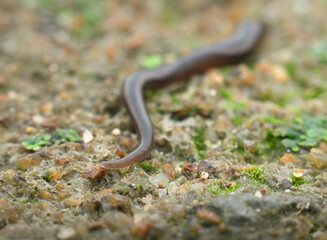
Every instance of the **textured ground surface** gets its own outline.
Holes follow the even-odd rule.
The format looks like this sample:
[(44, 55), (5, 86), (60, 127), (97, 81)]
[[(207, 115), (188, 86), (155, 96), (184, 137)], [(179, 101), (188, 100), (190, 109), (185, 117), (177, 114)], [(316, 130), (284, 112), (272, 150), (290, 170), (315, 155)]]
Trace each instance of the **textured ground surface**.
[[(262, 1), (212, 1), (208, 0), (154, 1), (128, 0), (124, 1), (50, 0), (0, 0), (0, 239), (320, 239), (327, 239), (327, 110), (326, 82), (327, 78), (327, 0)], [(101, 161), (118, 159), (133, 150), (138, 144), (137, 136), (120, 98), (121, 85), (128, 74), (146, 67), (172, 62), (199, 47), (216, 42), (232, 33), (239, 23), (246, 18), (263, 19), (269, 27), (268, 33), (257, 52), (243, 64), (211, 70), (204, 75), (195, 77), (186, 85), (172, 86), (164, 90), (147, 92), (147, 107), (155, 127), (155, 144), (150, 156), (143, 163), (118, 171), (108, 171), (97, 167)]]

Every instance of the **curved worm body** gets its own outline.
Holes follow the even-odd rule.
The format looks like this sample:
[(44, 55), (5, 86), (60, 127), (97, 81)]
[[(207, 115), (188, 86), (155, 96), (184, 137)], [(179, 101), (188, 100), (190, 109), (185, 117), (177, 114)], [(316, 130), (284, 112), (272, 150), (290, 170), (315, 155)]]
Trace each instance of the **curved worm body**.
[(100, 164), (107, 169), (120, 169), (131, 165), (144, 159), (150, 153), (153, 142), (153, 127), (145, 107), (143, 93), (145, 89), (159, 88), (166, 85), (179, 81), (188, 80), (192, 75), (204, 73), (208, 69), (219, 66), (223, 66), (229, 64), (235, 64), (241, 61), (252, 52), (254, 48), (262, 37), (264, 30), (264, 25), (259, 22), (244, 22), (235, 33), (224, 41), (217, 44), (200, 49), (172, 64), (167, 65), (151, 70), (146, 70), (134, 73), (128, 77), (124, 84), (123, 91), (123, 96), (127, 109), (135, 124), (140, 140), (139, 146), (132, 152), (121, 159), (114, 161), (105, 161)]

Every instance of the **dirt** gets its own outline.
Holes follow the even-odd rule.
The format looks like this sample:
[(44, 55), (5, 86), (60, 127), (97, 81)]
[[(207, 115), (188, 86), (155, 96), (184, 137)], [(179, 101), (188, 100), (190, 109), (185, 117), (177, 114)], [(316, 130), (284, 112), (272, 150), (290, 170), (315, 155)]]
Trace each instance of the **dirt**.
[[(326, 12), (327, 0), (271, 1), (213, 1), (209, 0), (157, 1), (126, 0), (122, 1), (24, 0), (20, 1), (2, 0), (0, 6), (0, 239), (318, 239), (327, 239), (327, 209), (325, 199), (327, 195), (327, 107), (326, 82), (327, 71)], [(193, 77), (187, 84), (173, 85), (161, 90), (146, 92), (146, 105), (155, 129), (155, 143), (149, 156), (143, 162), (121, 170), (107, 170), (99, 166), (101, 161), (114, 161), (131, 152), (138, 144), (137, 135), (120, 96), (122, 84), (128, 75), (145, 68), (173, 62), (200, 47), (218, 42), (228, 36), (244, 19), (254, 19), (266, 22), (267, 32), (256, 52), (242, 64), (213, 69), (202, 75)]]

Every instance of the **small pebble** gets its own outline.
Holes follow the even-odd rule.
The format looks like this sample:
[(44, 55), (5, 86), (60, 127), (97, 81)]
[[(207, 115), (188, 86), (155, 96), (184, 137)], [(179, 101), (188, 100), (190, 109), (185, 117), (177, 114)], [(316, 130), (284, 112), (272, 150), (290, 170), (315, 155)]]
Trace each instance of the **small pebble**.
[(291, 154), (284, 154), (279, 160), (280, 163), (287, 164), (295, 164), (300, 163), (298, 162), (300, 161)]
[(288, 81), (289, 80), (289, 76), (287, 72), (283, 66), (279, 65), (274, 65), (273, 67), (272, 65), (271, 74), (272, 76), (277, 83), (284, 83)]
[(225, 223), (221, 223), (220, 225), (219, 223), (219, 230), (223, 233), (227, 232), (228, 229), (226, 224)]
[(197, 210), (196, 214), (198, 218), (215, 224), (219, 224), (221, 221), (220, 217), (215, 213), (205, 209), (201, 209)]
[(182, 173), (196, 173), (198, 172), (198, 168), (196, 164), (188, 163), (190, 164), (185, 165), (182, 169)]
[(162, 169), (163, 173), (171, 179), (175, 179), (176, 177), (175, 169), (173, 165), (171, 164), (164, 164), (162, 167)]
[(210, 162), (203, 160), (201, 161), (200, 162), (197, 167), (198, 167), (197, 170), (199, 173), (204, 172), (206, 172), (210, 174), (215, 174), (216, 170), (216, 169)]
[(88, 130), (85, 130), (83, 133), (83, 141), (84, 143), (88, 143), (92, 141), (94, 138), (93, 134)]
[(93, 180), (104, 177), (108, 172), (107, 171), (104, 167), (98, 166), (94, 166), (92, 167), (91, 167), (90, 171), (83, 174), (83, 177), (88, 178), (92, 180)]
[(203, 179), (208, 179), (209, 175), (209, 173), (203, 171), (202, 173), (201, 171), (200, 177)]
[(118, 128), (114, 128), (112, 131), (112, 135), (117, 136), (119, 136), (121, 134), (121, 130)]
[(319, 149), (320, 147), (326, 154), (327, 152), (327, 143), (323, 142), (322, 141), (319, 145)]
[(88, 226), (88, 230), (91, 232), (96, 230), (103, 229), (107, 228), (107, 227), (104, 223), (100, 222), (93, 222)]
[(243, 64), (239, 67), (240, 75), (241, 80), (243, 85), (252, 85), (256, 83), (256, 78), (252, 71), (251, 70), (248, 66)]
[(150, 182), (155, 186), (161, 188), (166, 187), (170, 180), (169, 179), (165, 174), (161, 173), (158, 174), (150, 178), (149, 179)]
[(118, 194), (112, 194), (111, 198), (110, 199), (111, 206), (117, 208), (121, 208), (119, 209), (127, 207), (129, 204), (129, 198), (125, 196)]
[(25, 133), (28, 134), (32, 134), (36, 132), (36, 129), (34, 127), (28, 126), (27, 128), (26, 126)]
[(116, 152), (116, 155), (120, 157), (121, 158), (125, 157), (126, 153), (125, 155), (125, 152), (120, 149), (119, 148)]
[(45, 103), (40, 106), (40, 110), (42, 113), (47, 115), (52, 113), (54, 108), (54, 105), (52, 103), (46, 102), (48, 103)]
[(308, 161), (311, 165), (313, 167), (316, 169), (321, 170), (323, 170), (327, 168), (327, 154), (317, 154), (311, 153), (307, 155), (307, 159)]
[(45, 122), (45, 120), (42, 116), (38, 115), (34, 115), (32, 118), (32, 120), (33, 120), (35, 124), (41, 124)]
[(151, 221), (147, 220), (143, 220), (137, 223), (131, 228), (131, 232), (130, 233), (132, 236), (139, 237), (143, 239), (145, 239), (148, 235), (153, 226), (153, 223)]
[(64, 227), (66, 228), (62, 228), (60, 229), (58, 234), (57, 235), (58, 238), (61, 239), (65, 240), (66, 239), (72, 238), (75, 234), (75, 230), (71, 227)]
[(255, 193), (255, 197), (260, 198), (262, 198), (263, 195), (262, 195), (261, 191), (257, 190)]
[(298, 177), (303, 177), (304, 173), (304, 170), (302, 169), (294, 169), (293, 172), (293, 176), (297, 177), (300, 178)]
[(168, 194), (168, 193), (167, 189), (157, 189), (157, 193), (159, 197), (159, 198)]
[(224, 78), (223, 76), (219, 71), (215, 70), (211, 70), (210, 72), (209, 70), (208, 77), (208, 85), (213, 86), (220, 86), (224, 85)]

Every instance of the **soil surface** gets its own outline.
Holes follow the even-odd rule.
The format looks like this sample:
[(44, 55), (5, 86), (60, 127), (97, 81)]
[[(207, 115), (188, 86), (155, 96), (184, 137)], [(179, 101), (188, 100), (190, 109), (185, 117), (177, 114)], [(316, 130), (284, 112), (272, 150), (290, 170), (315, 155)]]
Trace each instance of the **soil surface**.
[[(127, 0), (123, 1), (81, 0), (0, 0), (0, 239), (318, 239), (327, 239), (327, 93), (327, 29), (326, 0), (267, 1), (187, 0), (177, 1)], [(262, 20), (267, 24), (267, 33), (255, 53), (242, 64), (213, 69), (202, 75), (193, 77), (188, 83), (170, 86), (164, 89), (146, 92), (146, 105), (155, 129), (155, 143), (150, 155), (142, 162), (125, 169), (112, 171), (101, 168), (99, 162), (117, 160), (132, 151), (138, 144), (138, 137), (120, 96), (122, 85), (128, 75), (139, 70), (173, 62), (200, 47), (218, 42), (232, 33), (244, 19)]]

